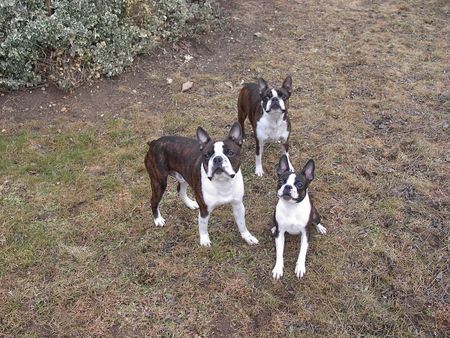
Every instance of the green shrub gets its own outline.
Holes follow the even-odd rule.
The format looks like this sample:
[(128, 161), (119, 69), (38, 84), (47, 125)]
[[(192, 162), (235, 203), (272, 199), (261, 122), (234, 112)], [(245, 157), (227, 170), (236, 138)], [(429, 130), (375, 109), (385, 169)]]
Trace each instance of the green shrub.
[(166, 41), (172, 42), (182, 38), (194, 36), (207, 29), (213, 14), (213, 0), (190, 2), (185, 0), (28, 0), (0, 0), (0, 89), (12, 89), (34, 86), (50, 80), (63, 88), (74, 87), (89, 79), (104, 76), (113, 76), (119, 74), (132, 63), (135, 56), (149, 50), (159, 43)]

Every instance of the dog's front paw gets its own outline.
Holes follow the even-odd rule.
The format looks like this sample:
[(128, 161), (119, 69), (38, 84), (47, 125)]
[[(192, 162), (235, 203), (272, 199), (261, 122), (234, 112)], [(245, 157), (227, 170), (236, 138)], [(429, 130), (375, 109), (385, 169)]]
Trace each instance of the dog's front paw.
[(210, 235), (200, 235), (200, 245), (202, 246), (209, 247), (211, 246), (211, 242), (209, 236)]
[(251, 245), (256, 244), (260, 243), (259, 242), (256, 237), (254, 237), (251, 233), (247, 231), (247, 232), (241, 234), (242, 238), (249, 244)]
[(278, 280), (282, 277), (283, 273), (283, 265), (279, 264), (276, 264), (272, 271), (273, 278), (277, 280)]
[(305, 264), (296, 263), (295, 273), (298, 278), (299, 278), (303, 277), (306, 272), (306, 269)]
[(255, 172), (256, 175), (260, 177), (264, 175), (264, 171), (263, 171), (262, 167), (256, 167)]
[(189, 199), (187, 199), (183, 202), (185, 202), (186, 206), (192, 210), (198, 209), (199, 207), (198, 203), (196, 201)]
[(317, 224), (316, 227), (317, 231), (321, 234), (325, 235), (327, 231), (326, 227), (322, 226), (321, 224)]
[(154, 222), (157, 227), (161, 227), (165, 225), (165, 219), (162, 217), (160, 216), (156, 218), (155, 217)]

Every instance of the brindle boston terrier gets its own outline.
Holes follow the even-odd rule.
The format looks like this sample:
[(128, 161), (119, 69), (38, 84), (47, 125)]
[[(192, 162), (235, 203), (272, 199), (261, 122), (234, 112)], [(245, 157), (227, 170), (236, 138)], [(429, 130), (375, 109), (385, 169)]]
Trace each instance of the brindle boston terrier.
[[(245, 222), (245, 209), (243, 203), (244, 187), (242, 173), (240, 167), (240, 156), (242, 141), (242, 131), (240, 126), (236, 121), (231, 128), (228, 136), (222, 141), (214, 142), (205, 130), (198, 126), (197, 131), (197, 140), (178, 136), (164, 136), (156, 140), (149, 142), (149, 149), (145, 158), (145, 165), (151, 181), (152, 192), (151, 203), (155, 226), (162, 226), (166, 223), (160, 213), (159, 204), (166, 188), (168, 175), (174, 176), (178, 183), (177, 189), (180, 197), (187, 206), (192, 209), (199, 209), (199, 216), (198, 220), (200, 237), (200, 245), (209, 247), (211, 243), (208, 232), (208, 222), (211, 212), (218, 206), (230, 203), (232, 206), (234, 217), (242, 237), (249, 244), (257, 244), (258, 240), (248, 231)], [(187, 195), (188, 184), (193, 190), (196, 201), (191, 200)]]
[(238, 99), (238, 119), (244, 134), (244, 121), (248, 117), (253, 128), (256, 146), (256, 161), (255, 174), (261, 177), (264, 173), (261, 161), (264, 145), (267, 142), (276, 142), (280, 141), (283, 145), (283, 152), (288, 155), (289, 141), (289, 136), (291, 128), (290, 121), (288, 115), (288, 102), (292, 89), (292, 78), (288, 75), (283, 83), (281, 88), (276, 89), (268, 86), (266, 81), (262, 78), (258, 79), (258, 84), (254, 83), (246, 83), (241, 90)]
[(315, 163), (311, 158), (301, 172), (294, 172), (287, 156), (283, 155), (280, 160), (277, 170), (278, 176), (278, 182), (277, 193), (279, 198), (274, 217), (274, 226), (271, 230), (275, 236), (276, 252), (276, 264), (272, 271), (273, 278), (278, 279), (282, 278), (284, 263), (283, 259), (284, 241), (285, 232), (292, 234), (301, 234), (301, 243), (299, 255), (295, 270), (297, 277), (302, 277), (306, 271), (305, 263), (311, 224), (315, 226), (317, 230), (320, 234), (326, 234), (326, 228), (320, 224), (320, 217), (312, 202), (309, 197), (308, 190), (309, 185), (314, 178)]

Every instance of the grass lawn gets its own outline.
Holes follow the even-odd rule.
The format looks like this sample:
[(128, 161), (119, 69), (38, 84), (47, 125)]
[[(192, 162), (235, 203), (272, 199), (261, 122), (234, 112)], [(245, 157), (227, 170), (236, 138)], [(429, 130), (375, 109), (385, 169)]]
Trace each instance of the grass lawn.
[[(152, 90), (133, 91), (133, 87), (111, 82), (123, 96), (133, 95), (133, 102), (113, 113), (107, 106), (96, 114), (78, 119), (62, 113), (51, 118), (32, 117), (19, 121), (2, 116), (0, 140), (0, 335), (11, 336), (312, 336), (445, 336), (449, 331), (448, 267), (449, 233), (448, 222), (449, 188), (449, 110), (448, 3), (443, 1), (331, 2), (275, 1), (263, 15), (257, 2), (247, 1), (230, 9), (251, 37), (234, 43), (241, 55), (219, 59), (200, 48), (191, 64), (146, 70), (155, 86), (162, 88), (151, 107), (137, 103)], [(244, 200), (248, 228), (261, 242), (256, 246), (248, 246), (240, 237), (229, 206), (215, 210), (210, 220), (211, 249), (198, 246), (197, 212), (187, 209), (176, 194), (176, 182), (171, 178), (160, 208), (167, 226), (156, 229), (149, 209), (150, 185), (143, 163), (148, 141), (166, 134), (193, 136), (198, 125), (203, 126), (215, 140), (223, 137), (237, 117), (236, 104), (240, 80), (250, 81), (262, 74), (269, 83), (280, 85), (287, 73), (292, 75), (295, 89), (289, 104), (292, 129), (290, 154), (294, 165), (299, 170), (310, 157), (316, 161), (316, 178), (309, 189), (329, 234), (323, 237), (314, 232), (306, 262), (306, 275), (298, 280), (294, 273), (299, 237), (288, 236), (285, 249), (285, 269), (282, 281), (273, 280), (271, 271), (275, 262), (275, 247), (269, 231), (276, 202), (276, 166), (282, 149), (277, 145), (267, 145), (263, 157), (264, 177), (254, 176), (254, 141), (250, 136), (243, 145), (242, 168), (246, 192)], [(181, 93), (181, 83), (189, 77), (195, 84), (189, 92)], [(252, 37), (253, 24), (259, 24), (263, 37)], [(206, 59), (213, 59), (217, 68), (200, 68)], [(255, 41), (256, 54), (241, 41)], [(166, 84), (166, 76), (174, 79), (173, 85)]]

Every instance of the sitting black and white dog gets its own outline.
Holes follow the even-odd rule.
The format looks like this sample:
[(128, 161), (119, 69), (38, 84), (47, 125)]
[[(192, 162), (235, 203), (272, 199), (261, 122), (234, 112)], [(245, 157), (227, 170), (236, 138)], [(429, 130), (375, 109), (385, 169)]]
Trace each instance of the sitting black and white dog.
[(310, 159), (301, 172), (294, 172), (287, 156), (283, 155), (280, 160), (277, 170), (278, 178), (277, 194), (279, 198), (274, 217), (274, 226), (271, 230), (275, 237), (276, 255), (276, 264), (272, 271), (273, 278), (278, 279), (282, 278), (284, 265), (283, 256), (285, 237), (285, 232), (296, 235), (301, 233), (301, 242), (299, 256), (296, 264), (295, 273), (300, 278), (305, 274), (306, 270), (305, 264), (308, 245), (308, 239), (311, 229), (311, 225), (314, 225), (319, 233), (326, 234), (326, 228), (320, 224), (320, 216), (309, 198), (308, 189), (310, 183), (314, 178), (314, 161)]
[[(167, 179), (169, 175), (174, 176), (178, 183), (177, 190), (184, 203), (191, 209), (199, 209), (199, 216), (198, 221), (200, 237), (200, 245), (209, 247), (211, 243), (208, 232), (208, 222), (211, 212), (218, 206), (231, 203), (234, 217), (242, 237), (249, 244), (257, 244), (258, 240), (247, 230), (245, 222), (245, 209), (243, 204), (244, 188), (242, 173), (240, 167), (240, 155), (243, 138), (240, 125), (236, 121), (231, 128), (228, 136), (222, 141), (214, 142), (205, 130), (198, 126), (197, 131), (197, 140), (178, 136), (164, 136), (156, 140), (149, 142), (149, 149), (145, 158), (145, 165), (151, 181), (152, 192), (151, 203), (155, 226), (162, 226), (166, 223), (159, 210), (159, 204), (167, 186)], [(196, 201), (191, 200), (187, 195), (188, 184), (193, 190)]]
[(281, 142), (283, 146), (283, 152), (288, 155), (289, 147), (289, 138), (291, 127), (288, 112), (289, 99), (292, 91), (292, 80), (291, 76), (287, 76), (280, 88), (269, 87), (266, 81), (262, 78), (258, 79), (258, 83), (246, 83), (240, 91), (238, 99), (238, 120), (244, 133), (244, 122), (248, 116), (253, 128), (256, 147), (256, 157), (255, 174), (261, 177), (264, 173), (262, 163), (262, 155), (265, 144), (269, 142)]

